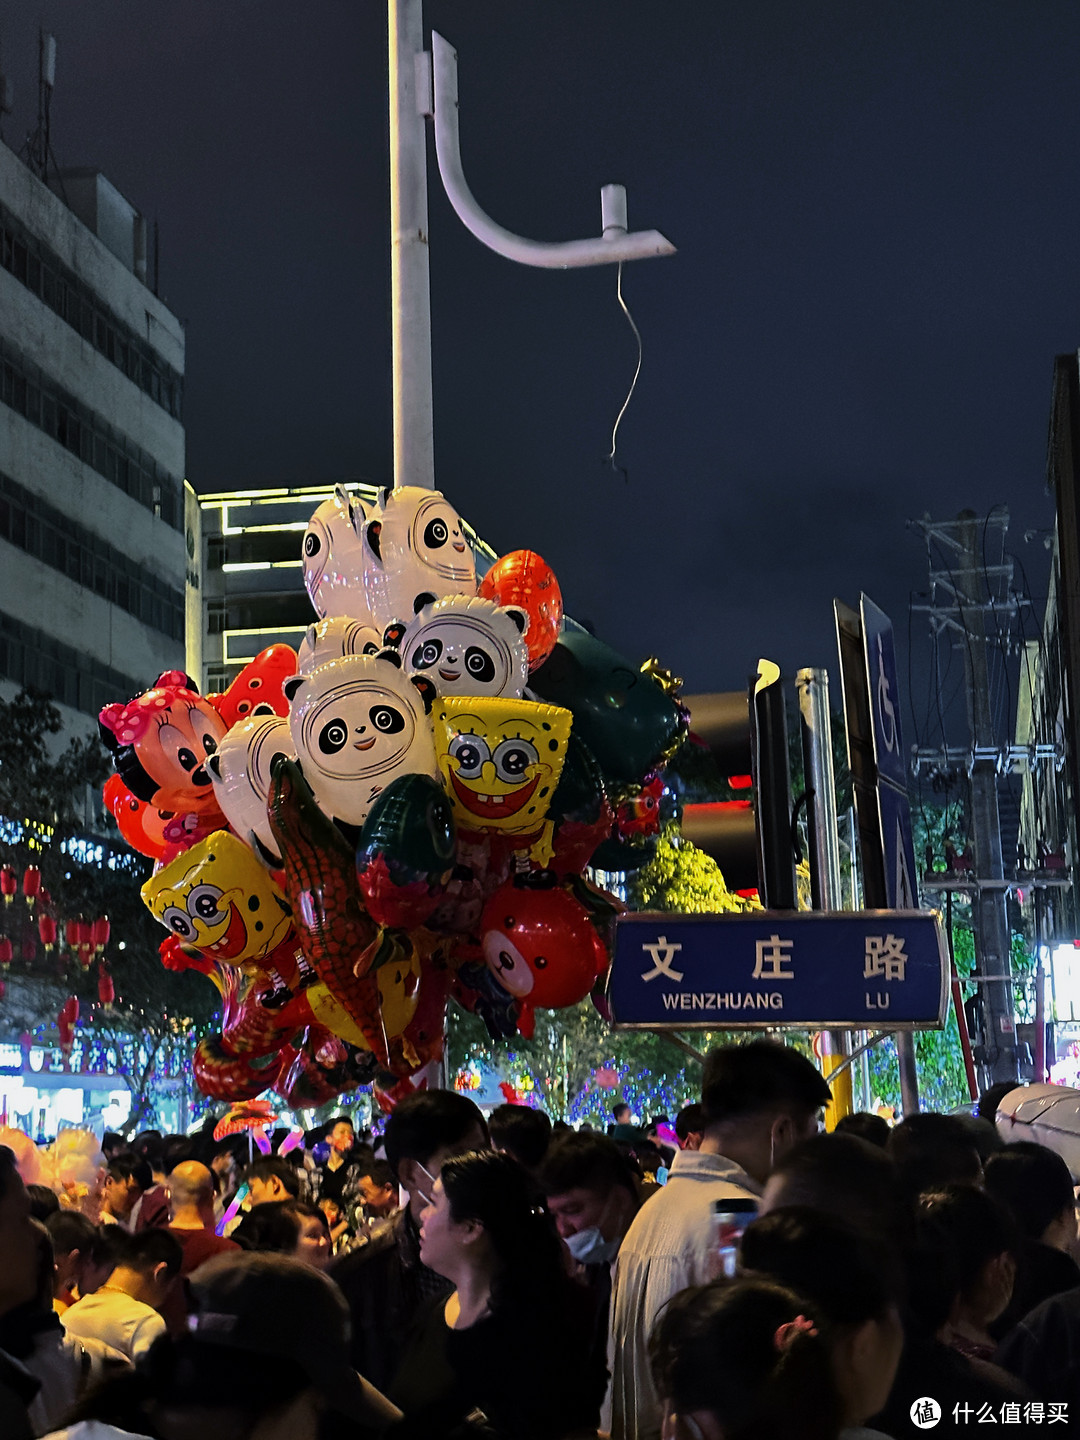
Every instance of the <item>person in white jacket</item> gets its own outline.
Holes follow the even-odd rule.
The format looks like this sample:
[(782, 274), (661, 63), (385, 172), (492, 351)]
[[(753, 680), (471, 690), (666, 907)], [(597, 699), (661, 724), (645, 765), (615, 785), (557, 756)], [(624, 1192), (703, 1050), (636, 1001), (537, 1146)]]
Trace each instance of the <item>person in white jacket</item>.
[(632, 1223), (619, 1249), (612, 1296), (610, 1346), (610, 1432), (613, 1440), (660, 1440), (661, 1405), (651, 1377), (648, 1355), (649, 1334), (662, 1307), (679, 1291), (714, 1278), (713, 1203), (718, 1200), (758, 1198), (774, 1164), (796, 1144), (817, 1132), (821, 1109), (831, 1098), (829, 1087), (810, 1061), (791, 1048), (761, 1039), (747, 1044), (718, 1048), (707, 1055), (703, 1079), (704, 1137), (698, 1151), (680, 1150), (675, 1156), (666, 1185), (646, 1201)]

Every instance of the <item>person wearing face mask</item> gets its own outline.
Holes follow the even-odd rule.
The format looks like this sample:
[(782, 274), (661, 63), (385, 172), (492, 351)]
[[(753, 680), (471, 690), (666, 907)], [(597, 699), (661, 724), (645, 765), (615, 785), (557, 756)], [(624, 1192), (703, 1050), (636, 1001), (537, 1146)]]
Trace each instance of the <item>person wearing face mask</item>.
[(795, 1145), (816, 1133), (820, 1110), (832, 1097), (828, 1086), (814, 1066), (795, 1050), (763, 1039), (713, 1050), (705, 1057), (702, 1096), (705, 1128), (698, 1151), (681, 1150), (675, 1155), (667, 1184), (647, 1200), (631, 1224), (619, 1249), (612, 1296), (609, 1353), (611, 1357), (610, 1432), (613, 1440), (659, 1440), (662, 1413), (648, 1365), (648, 1335), (658, 1313), (676, 1292), (713, 1278), (713, 1203), (718, 1200), (757, 1199), (775, 1163)]
[(488, 1134), (483, 1115), (474, 1102), (451, 1090), (417, 1091), (397, 1104), (387, 1122), (384, 1139), (386, 1159), (409, 1200), (386, 1228), (361, 1247), (334, 1261), (328, 1272), (349, 1303), (352, 1325), (351, 1349), (354, 1367), (384, 1390), (394, 1377), (418, 1311), (427, 1300), (450, 1293), (450, 1282), (422, 1261), (418, 1226), (446, 1158), (488, 1146)]
[(631, 1168), (614, 1141), (598, 1134), (570, 1132), (559, 1136), (552, 1144), (539, 1171), (538, 1180), (560, 1235), (576, 1262), (585, 1266), (610, 1264), (640, 1205), (637, 1183)]
[(607, 1351), (611, 1293), (615, 1260), (620, 1244), (641, 1204), (638, 1182), (628, 1161), (616, 1142), (599, 1134), (566, 1132), (551, 1144), (537, 1177), (549, 1211), (571, 1256), (580, 1268), (581, 1277), (593, 1298), (596, 1318), (592, 1351), (610, 1367)]

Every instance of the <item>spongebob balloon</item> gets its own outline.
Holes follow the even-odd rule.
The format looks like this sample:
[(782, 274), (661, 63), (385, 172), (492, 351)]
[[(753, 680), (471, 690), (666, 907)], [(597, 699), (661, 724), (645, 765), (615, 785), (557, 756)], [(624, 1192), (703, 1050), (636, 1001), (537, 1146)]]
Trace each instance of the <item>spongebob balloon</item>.
[(533, 858), (545, 865), (551, 856), (548, 806), (560, 776), (573, 720), (569, 710), (519, 699), (457, 697), (437, 701), (433, 709), (437, 754), (457, 824), (476, 830), (494, 832), (519, 842), (517, 848), (531, 851)]
[(377, 624), (385, 627), (393, 621), (408, 621), (422, 606), (447, 595), (476, 595), (477, 583), (474, 556), (458, 514), (441, 493), (413, 485), (381, 491), (379, 508), (371, 514), (365, 526), (364, 582), (369, 609)]
[(229, 831), (218, 831), (159, 869), (141, 889), (143, 901), (155, 916), (180, 942), (230, 966), (259, 962), (285, 940), (291, 927), (291, 914), (280, 891), (249, 847)]

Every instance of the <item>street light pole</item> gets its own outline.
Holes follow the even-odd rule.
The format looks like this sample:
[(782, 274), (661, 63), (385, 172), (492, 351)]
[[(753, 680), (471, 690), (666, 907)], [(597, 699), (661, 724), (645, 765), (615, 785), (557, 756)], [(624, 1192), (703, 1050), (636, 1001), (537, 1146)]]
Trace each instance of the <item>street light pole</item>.
[(430, 111), (430, 67), (423, 41), (422, 0), (388, 0), (389, 34), (389, 79), (392, 357), (393, 361), (393, 439), (395, 488), (410, 485), (431, 489), (435, 487), (432, 410), (431, 333), (427, 194), (427, 147), (425, 115)]

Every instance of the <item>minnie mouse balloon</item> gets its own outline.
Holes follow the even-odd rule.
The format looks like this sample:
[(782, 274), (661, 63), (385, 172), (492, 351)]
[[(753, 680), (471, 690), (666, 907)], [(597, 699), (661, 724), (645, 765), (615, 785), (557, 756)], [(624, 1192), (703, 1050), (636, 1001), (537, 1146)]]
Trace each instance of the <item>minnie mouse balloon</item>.
[(212, 814), (222, 824), (206, 762), (217, 749), (228, 727), (208, 699), (201, 698), (193, 681), (181, 671), (170, 671), (160, 676), (156, 686), (126, 704), (113, 703), (99, 712), (99, 737), (113, 755), (116, 771), (134, 796), (163, 810), (195, 812), (201, 816)]

